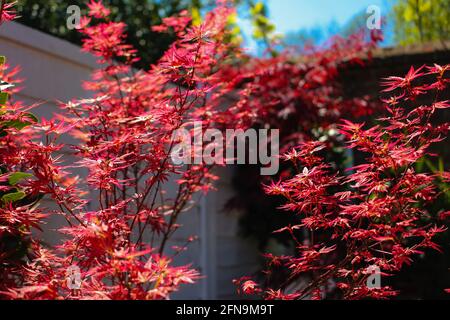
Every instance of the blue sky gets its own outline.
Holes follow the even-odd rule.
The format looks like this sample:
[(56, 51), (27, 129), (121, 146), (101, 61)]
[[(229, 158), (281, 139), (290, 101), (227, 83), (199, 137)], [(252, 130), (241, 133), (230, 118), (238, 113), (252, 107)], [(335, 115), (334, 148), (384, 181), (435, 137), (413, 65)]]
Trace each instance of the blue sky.
[[(396, 0), (265, 0), (268, 6), (271, 21), (276, 25), (278, 33), (286, 33), (290, 31), (296, 31), (305, 28), (311, 28), (319, 25), (325, 27), (334, 21), (338, 22), (340, 25), (344, 24), (348, 21), (356, 14), (366, 9), (371, 5), (376, 5), (380, 7), (383, 16), (388, 14)], [(241, 25), (246, 35), (251, 35), (251, 25), (247, 22), (242, 20)], [(254, 44), (249, 43), (252, 48)]]
[(380, 7), (383, 13), (387, 13), (393, 1), (391, 0), (268, 0), (267, 2), (270, 12), (271, 20), (276, 24), (278, 31), (283, 33), (300, 29), (304, 27), (312, 27), (318, 24), (322, 25), (326, 25), (335, 20), (340, 24), (347, 22), (352, 16), (361, 11), (366, 9), (371, 5), (376, 5)]

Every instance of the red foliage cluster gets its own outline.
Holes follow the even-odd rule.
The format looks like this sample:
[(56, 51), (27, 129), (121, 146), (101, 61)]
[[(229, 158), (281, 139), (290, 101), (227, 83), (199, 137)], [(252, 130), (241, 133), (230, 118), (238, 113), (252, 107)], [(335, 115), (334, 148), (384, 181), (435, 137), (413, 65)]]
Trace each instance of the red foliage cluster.
[[(352, 120), (371, 115), (380, 110), (382, 104), (374, 97), (356, 92), (351, 93), (344, 87), (345, 76), (349, 70), (363, 68), (370, 65), (372, 52), (382, 38), (379, 32), (368, 32), (362, 31), (346, 38), (336, 36), (320, 47), (307, 47), (300, 51), (288, 48), (276, 54), (261, 57), (249, 59), (229, 77), (240, 92), (241, 115), (247, 118), (249, 126), (278, 129), (280, 134), (280, 143), (281, 153), (288, 152), (291, 148), (311, 139), (327, 140), (331, 145), (327, 160), (339, 165), (343, 165), (344, 151), (341, 137), (337, 133), (337, 125), (344, 116)], [(276, 215), (279, 197), (267, 197), (262, 186), (271, 179), (260, 175), (258, 169), (250, 166), (241, 166), (235, 171), (236, 191), (235, 197), (228, 202), (228, 208), (238, 209), (244, 212), (241, 218), (242, 232), (257, 239), (261, 248), (275, 239), (285, 244), (291, 242), (290, 238), (283, 234), (272, 234), (273, 229), (290, 221), (289, 215)], [(293, 168), (290, 163), (282, 163), (277, 177), (289, 176)]]
[(301, 54), (295, 50), (285, 50), (274, 56), (259, 58), (254, 58), (248, 61), (239, 68), (233, 69), (236, 74), (228, 79), (233, 79), (236, 88), (242, 88), (240, 105), (243, 111), (240, 115), (249, 119), (249, 125), (259, 125), (266, 127), (281, 129), (282, 146), (286, 151), (291, 147), (313, 136), (312, 130), (317, 129), (327, 130), (334, 126), (342, 116), (350, 114), (355, 118), (373, 113), (377, 105), (370, 101), (370, 97), (344, 97), (340, 76), (343, 69), (356, 65), (365, 65), (373, 50), (381, 39), (380, 35), (374, 32), (368, 36), (364, 31), (345, 38), (335, 36), (325, 45), (321, 48), (305, 48)]
[(6, 21), (11, 21), (17, 18), (17, 16), (15, 10), (13, 9), (16, 3), (17, 2), (6, 2), (5, 0), (1, 0), (3, 1), (0, 1), (0, 24), (1, 24)]
[[(339, 129), (348, 142), (348, 148), (365, 155), (366, 162), (348, 170), (349, 174), (341, 174), (325, 163), (321, 154), (328, 146), (324, 143), (312, 141), (303, 144), (285, 155), (284, 160), (291, 161), (298, 170), (297, 175), (266, 187), (267, 194), (283, 196), (287, 202), (282, 209), (295, 213), (300, 221), (297, 225), (290, 225), (278, 231), (291, 234), (296, 244), (296, 255), (279, 257), (268, 255), (269, 265), (267, 277), (273, 276), (273, 270), (282, 265), (289, 270), (284, 283), (275, 288), (263, 288), (247, 277), (240, 281), (244, 293), (261, 295), (264, 299), (300, 299), (309, 298), (320, 299), (326, 296), (332, 286), (337, 287), (342, 298), (349, 299), (373, 298), (380, 299), (396, 295), (396, 291), (389, 287), (371, 287), (366, 284), (375, 267), (385, 276), (394, 274), (413, 262), (413, 257), (429, 249), (439, 250), (439, 246), (433, 242), (434, 236), (447, 230), (436, 225), (426, 208), (442, 193), (437, 186), (440, 181), (449, 182), (449, 173), (439, 174), (416, 173), (414, 165), (423, 157), (430, 156), (430, 146), (443, 140), (449, 129), (449, 123), (434, 125), (430, 122), (440, 109), (448, 109), (450, 105), (448, 101), (440, 101), (438, 97), (448, 87), (450, 66), (412, 68), (405, 77), (389, 77), (384, 84), (388, 87), (385, 91), (393, 94), (392, 98), (384, 101), (388, 115), (379, 120), (379, 125), (366, 129), (364, 125), (345, 121)], [(435, 92), (435, 101), (430, 105), (413, 106), (412, 102), (429, 92)], [(308, 234), (306, 242), (298, 239), (298, 229)]]

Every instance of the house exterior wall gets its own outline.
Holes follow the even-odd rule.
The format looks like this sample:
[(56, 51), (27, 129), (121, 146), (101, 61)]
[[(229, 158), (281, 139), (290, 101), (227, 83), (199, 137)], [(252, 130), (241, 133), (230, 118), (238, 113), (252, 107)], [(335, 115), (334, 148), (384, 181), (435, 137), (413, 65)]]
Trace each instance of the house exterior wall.
[[(231, 169), (223, 169), (219, 172), (222, 178), (217, 186), (218, 191), (199, 199), (197, 206), (183, 216), (180, 223), (184, 226), (175, 236), (172, 245), (183, 244), (190, 235), (199, 235), (199, 240), (190, 246), (189, 250), (178, 258), (176, 264), (181, 265), (193, 263), (193, 267), (198, 268), (206, 278), (192, 286), (186, 286), (178, 293), (173, 296), (174, 299), (226, 299), (235, 298), (235, 289), (231, 282), (235, 278), (255, 272), (258, 255), (256, 246), (238, 236), (237, 223), (238, 213), (227, 214), (221, 209), (233, 192), (230, 181)], [(22, 92), (14, 97), (29, 105), (39, 104), (33, 112), (39, 117), (51, 118), (54, 113), (62, 112), (58, 107), (58, 101), (65, 102), (77, 98), (87, 98), (91, 95), (82, 88), (82, 82), (90, 79), (90, 74), (96, 66), (95, 58), (80, 52), (80, 48), (69, 43), (17, 23), (5, 23), (0, 29), (0, 54), (7, 57), (7, 61), (12, 67), (21, 66), (20, 78), (24, 79)], [(64, 218), (54, 217), (47, 222), (43, 236), (44, 241), (51, 244), (58, 243), (60, 238), (56, 230), (65, 224)], [(75, 142), (70, 138), (64, 136), (63, 141), (67, 143)], [(47, 200), (43, 205), (52, 207), (52, 203)], [(81, 171), (76, 173), (85, 176), (86, 172)], [(66, 156), (70, 159), (70, 152), (66, 150)], [(174, 190), (174, 186), (168, 188)]]

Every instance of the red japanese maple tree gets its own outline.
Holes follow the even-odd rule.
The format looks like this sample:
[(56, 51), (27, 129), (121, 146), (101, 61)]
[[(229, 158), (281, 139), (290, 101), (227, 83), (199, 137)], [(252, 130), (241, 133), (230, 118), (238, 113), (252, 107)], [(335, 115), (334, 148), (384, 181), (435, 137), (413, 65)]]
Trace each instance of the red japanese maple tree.
[[(185, 247), (175, 247), (168, 253), (169, 240), (179, 227), (178, 218), (192, 206), (194, 195), (198, 192), (208, 192), (215, 177), (207, 164), (175, 166), (170, 159), (175, 144), (174, 133), (181, 128), (191, 128), (194, 121), (202, 121), (204, 128), (224, 126), (239, 127), (242, 121), (231, 111), (224, 112), (219, 109), (221, 97), (232, 89), (222, 82), (222, 68), (241, 55), (240, 48), (224, 40), (228, 35), (228, 18), (235, 10), (224, 1), (219, 1), (216, 9), (208, 13), (201, 25), (193, 25), (186, 11), (176, 17), (164, 19), (164, 25), (154, 28), (160, 31), (174, 32), (178, 37), (159, 62), (147, 71), (133, 69), (132, 64), (138, 59), (136, 50), (126, 44), (126, 24), (109, 20), (109, 10), (99, 1), (91, 1), (89, 15), (82, 18), (80, 31), (85, 35), (83, 49), (97, 56), (101, 69), (94, 72), (93, 81), (85, 83), (85, 88), (94, 92), (94, 98), (70, 102), (63, 106), (67, 112), (49, 121), (43, 120), (22, 131), (11, 129), (6, 141), (2, 141), (1, 160), (11, 173), (19, 167), (33, 175), (19, 184), (23, 193), (35, 197), (46, 196), (52, 198), (59, 208), (56, 212), (47, 209), (37, 210), (35, 204), (22, 206), (17, 202), (2, 210), (2, 219), (15, 222), (6, 226), (6, 233), (19, 226), (31, 237), (30, 228), (38, 227), (43, 214), (63, 215), (68, 225), (60, 230), (64, 235), (62, 244), (56, 248), (45, 247), (33, 239), (25, 262), (8, 271), (6, 276), (11, 281), (0, 283), (1, 296), (16, 299), (166, 299), (183, 284), (192, 283), (199, 277), (199, 273), (187, 266), (175, 267), (172, 260)], [(75, 163), (60, 153), (68, 148), (58, 139), (67, 132), (80, 142), (70, 148), (74, 151)], [(20, 106), (6, 105), (14, 119), (23, 117)], [(79, 271), (80, 286), (71, 286), (73, 270)], [(80, 178), (73, 173), (78, 168), (88, 171), (87, 178)], [(178, 182), (174, 194), (170, 194), (167, 186), (171, 180)], [(187, 244), (193, 241), (194, 237), (186, 239)]]

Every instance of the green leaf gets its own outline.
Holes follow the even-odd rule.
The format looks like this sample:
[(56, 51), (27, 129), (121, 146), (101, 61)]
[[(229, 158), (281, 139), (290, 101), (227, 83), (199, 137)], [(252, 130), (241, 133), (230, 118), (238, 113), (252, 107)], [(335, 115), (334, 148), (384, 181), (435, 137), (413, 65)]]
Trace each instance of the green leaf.
[(26, 195), (24, 192), (20, 191), (16, 192), (7, 194), (2, 197), (2, 201), (6, 203), (15, 202), (23, 199), (27, 196)]
[(443, 173), (445, 170), (444, 160), (441, 156), (441, 158), (439, 158), (439, 173)]
[(420, 173), (424, 171), (423, 170), (425, 166), (425, 161), (426, 160), (423, 159), (419, 160), (416, 164), (416, 171)]
[(14, 128), (20, 131), (26, 127), (38, 122), (38, 118), (34, 115), (30, 113), (26, 113), (20, 118), (29, 120), (31, 121), (26, 121), (19, 119), (8, 121), (3, 123), (2, 126), (10, 128)]
[(198, 26), (202, 24), (202, 17), (199, 8), (195, 7), (193, 7), (191, 11), (192, 21), (192, 22), (194, 26)]
[(429, 11), (432, 7), (432, 1), (425, 1), (419, 4), (419, 11), (422, 13)]
[(406, 7), (403, 13), (403, 17), (406, 22), (409, 22), (414, 20), (414, 17), (415, 13), (412, 7), (408, 6), (409, 7)]
[(6, 58), (4, 56), (0, 56), (0, 66), (4, 65), (6, 61)]
[(30, 113), (26, 113), (23, 117), (27, 118), (31, 120), (36, 123), (40, 121), (38, 119), (34, 114)]
[(250, 13), (253, 15), (257, 15), (262, 14), (265, 9), (265, 7), (264, 3), (260, 1), (261, 2), (256, 3), (251, 9), (250, 7)]
[(14, 121), (9, 121), (4, 123), (5, 126), (10, 128), (14, 128), (20, 131), (21, 130), (28, 126), (32, 124), (32, 123), (27, 121), (13, 120)]
[(10, 185), (14, 186), (18, 184), (17, 183), (24, 179), (32, 177), (34, 175), (30, 174), (21, 172), (16, 172), (9, 175), (9, 179), (8, 180)]
[(5, 92), (0, 92), (0, 106), (4, 105), (4, 103), (5, 105), (8, 99), (8, 94)]
[(438, 171), (437, 169), (430, 160), (426, 159), (425, 162), (427, 166), (433, 173), (437, 173)]

